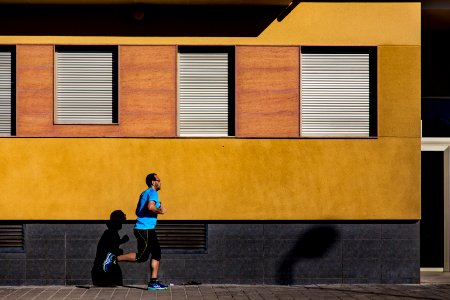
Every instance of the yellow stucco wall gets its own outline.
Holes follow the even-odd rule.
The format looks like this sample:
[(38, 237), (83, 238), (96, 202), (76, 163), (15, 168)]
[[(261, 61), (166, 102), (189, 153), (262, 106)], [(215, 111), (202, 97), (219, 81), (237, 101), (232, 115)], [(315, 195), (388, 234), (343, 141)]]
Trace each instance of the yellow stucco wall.
[(302, 219), (308, 220), (367, 219), (418, 219), (420, 215), (420, 140), (416, 138), (390, 138), (349, 140), (289, 139), (179, 139), (55, 138), (18, 138), (0, 142), (0, 177), (0, 219), (71, 219), (86, 220), (107, 218), (113, 210), (122, 209), (130, 218), (134, 219), (134, 209), (140, 192), (146, 188), (145, 177), (149, 172), (154, 171), (160, 174), (162, 181), (161, 200), (169, 211), (162, 219), (220, 220), (224, 219), (245, 220), (279, 220)]
[(282, 23), (274, 22), (257, 38), (218, 38), (38, 37), (0, 37), (0, 43), (4, 43), (161, 44), (220, 44), (369, 45), (378, 46), (378, 139), (326, 139), (154, 138), (0, 138), (0, 220), (98, 220), (107, 219), (112, 210), (123, 209), (130, 219), (134, 219), (134, 208), (140, 192), (145, 189), (145, 176), (152, 171), (157, 172), (164, 182), (160, 197), (169, 213), (161, 218), (168, 220), (293, 220), (365, 220), (420, 219), (420, 3), (301, 3)]
[(379, 121), (378, 128), (380, 137), (420, 137), (420, 131), (421, 107), (420, 98), (421, 92), (420, 63), (421, 55), (419, 46), (399, 46), (395, 47), (391, 46), (380, 46), (378, 49), (378, 117)]

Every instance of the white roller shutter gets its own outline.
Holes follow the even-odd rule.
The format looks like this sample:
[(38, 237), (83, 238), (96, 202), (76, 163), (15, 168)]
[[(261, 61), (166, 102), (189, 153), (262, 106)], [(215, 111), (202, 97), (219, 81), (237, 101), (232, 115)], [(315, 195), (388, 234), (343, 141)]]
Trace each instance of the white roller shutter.
[(229, 109), (228, 98), (228, 53), (179, 53), (178, 61), (179, 79), (178, 89), (179, 99), (179, 136), (228, 136), (228, 113)]
[(341, 54), (318, 54), (302, 53), (301, 58), (301, 136), (369, 136), (369, 54), (359, 53)]
[(57, 51), (57, 98), (56, 117), (58, 122), (63, 123), (113, 123), (114, 82), (114, 61), (115, 59), (113, 51)]
[(12, 82), (12, 52), (8, 51), (1, 51), (0, 54), (0, 135), (11, 135), (12, 127), (11, 129), (12, 123), (11, 119), (12, 115), (12, 92), (11, 88)]

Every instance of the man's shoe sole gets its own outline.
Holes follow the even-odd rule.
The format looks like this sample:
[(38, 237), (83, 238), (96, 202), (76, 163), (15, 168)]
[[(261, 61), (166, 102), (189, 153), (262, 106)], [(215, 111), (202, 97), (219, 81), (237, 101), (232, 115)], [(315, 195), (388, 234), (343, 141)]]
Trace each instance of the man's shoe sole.
[(153, 290), (151, 291), (160, 290), (166, 290), (169, 288), (165, 287), (167, 288), (149, 288), (148, 286), (147, 290)]

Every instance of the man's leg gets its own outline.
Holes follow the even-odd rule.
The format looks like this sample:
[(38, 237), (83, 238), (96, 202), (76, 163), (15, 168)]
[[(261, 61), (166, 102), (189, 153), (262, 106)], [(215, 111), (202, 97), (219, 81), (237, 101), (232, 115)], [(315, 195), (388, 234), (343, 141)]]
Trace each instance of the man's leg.
[(120, 261), (123, 261), (136, 262), (136, 256), (137, 254), (133, 252), (132, 252), (117, 256), (111, 253), (108, 253), (106, 258), (103, 263), (103, 271), (106, 272), (109, 270), (111, 265), (116, 264)]
[(150, 270), (151, 280), (157, 280), (158, 278), (158, 272), (160, 264), (161, 255), (161, 251), (158, 238), (155, 230), (149, 230), (148, 240), (151, 254), (150, 266)]
[(137, 262), (143, 262), (147, 261), (150, 253), (149, 243), (149, 239), (148, 230), (136, 230), (135, 228), (134, 233), (137, 239), (138, 249), (138, 253), (132, 252), (117, 256), (109, 252), (103, 264), (103, 271), (107, 273), (111, 264), (115, 264), (120, 261)]
[(149, 230), (149, 243), (151, 251), (150, 270), (150, 281), (148, 285), (148, 290), (163, 290), (168, 288), (167, 286), (158, 281), (158, 272), (160, 264), (161, 255), (161, 251), (158, 239), (155, 230)]
[(135, 262), (136, 260), (136, 253), (134, 252), (130, 252), (125, 254), (117, 256), (117, 261), (126, 261)]
[(161, 262), (155, 259), (151, 259), (150, 261), (151, 279), (157, 279), (158, 277), (158, 272), (160, 263)]

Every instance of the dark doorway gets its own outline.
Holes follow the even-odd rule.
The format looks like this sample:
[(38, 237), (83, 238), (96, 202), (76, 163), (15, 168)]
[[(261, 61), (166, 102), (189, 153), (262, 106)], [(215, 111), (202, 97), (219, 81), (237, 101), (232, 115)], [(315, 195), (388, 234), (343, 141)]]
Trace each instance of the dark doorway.
[(421, 186), (421, 203), (420, 248), (420, 268), (444, 268), (444, 151), (422, 151), (421, 156), (422, 161), (421, 164), (422, 169), (421, 174), (422, 181)]

